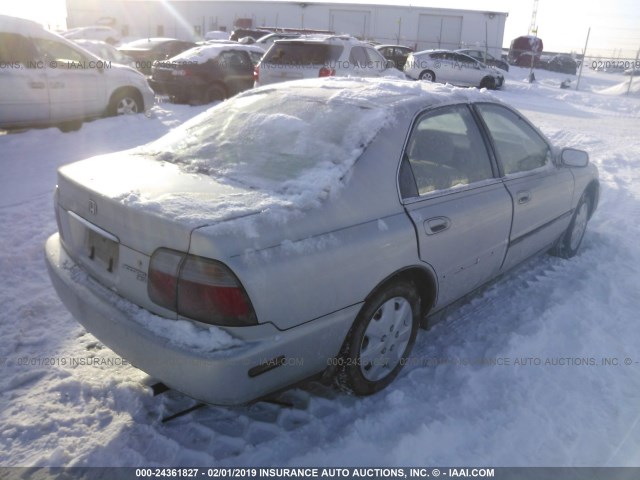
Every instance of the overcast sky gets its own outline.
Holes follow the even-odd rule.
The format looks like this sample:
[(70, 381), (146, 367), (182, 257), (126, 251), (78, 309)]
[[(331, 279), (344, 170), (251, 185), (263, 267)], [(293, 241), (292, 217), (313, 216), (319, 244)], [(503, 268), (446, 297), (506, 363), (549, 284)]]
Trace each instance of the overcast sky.
[[(546, 51), (582, 52), (588, 30), (591, 26), (588, 54), (598, 55), (635, 57), (636, 53), (640, 47), (640, 2), (636, 0), (608, 0), (604, 2), (593, 0), (539, 0), (537, 20), (538, 34), (544, 41)], [(504, 42), (507, 47), (512, 38), (528, 33), (533, 6), (533, 0), (393, 0), (350, 0), (351, 3), (375, 3), (469, 9), (508, 12)], [(66, 13), (64, 0), (21, 0), (10, 3), (4, 0), (0, 4), (0, 13), (30, 18), (55, 28), (64, 28)]]

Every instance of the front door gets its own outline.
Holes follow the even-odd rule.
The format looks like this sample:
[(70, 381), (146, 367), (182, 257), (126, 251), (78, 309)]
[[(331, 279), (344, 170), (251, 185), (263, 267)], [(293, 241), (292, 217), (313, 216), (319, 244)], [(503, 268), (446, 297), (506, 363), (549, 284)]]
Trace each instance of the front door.
[(550, 248), (568, 226), (571, 216), (571, 203), (573, 195), (573, 177), (570, 171), (555, 165), (549, 144), (532, 126), (515, 112), (503, 106), (494, 104), (477, 104), (476, 108), (486, 125), (502, 170), (503, 180), (512, 198), (514, 214), (513, 224), (509, 238), (509, 247), (503, 268), (508, 269), (537, 252)]
[(403, 188), (405, 207), (414, 224), (417, 233), (421, 260), (430, 265), (438, 276), (438, 295), (436, 307), (442, 307), (463, 296), (495, 275), (502, 263), (506, 251), (512, 213), (511, 198), (506, 188), (497, 176), (496, 166), (492, 164), (479, 129), (468, 105), (456, 105), (427, 111), (416, 120), (406, 148), (403, 169), (410, 172), (415, 181), (414, 188)]

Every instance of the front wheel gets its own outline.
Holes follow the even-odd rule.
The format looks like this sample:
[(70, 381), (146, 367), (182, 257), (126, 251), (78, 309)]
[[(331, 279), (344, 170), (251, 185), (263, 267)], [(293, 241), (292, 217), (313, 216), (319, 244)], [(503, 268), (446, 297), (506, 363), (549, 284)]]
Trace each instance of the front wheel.
[(589, 214), (591, 206), (591, 197), (586, 193), (584, 193), (575, 211), (570, 224), (568, 228), (557, 246), (552, 250), (552, 254), (565, 258), (570, 258), (576, 255), (583, 239), (589, 218)]
[(496, 80), (491, 77), (487, 77), (483, 78), (480, 84), (480, 88), (495, 89), (496, 85), (495, 81)]
[(365, 304), (355, 321), (342, 349), (338, 364), (339, 368), (335, 381), (339, 387), (357, 395), (370, 395), (384, 388), (391, 383), (404, 365), (416, 339), (419, 323), (419, 297), (413, 284), (401, 280), (387, 286), (372, 296)]
[(108, 109), (109, 116), (112, 116), (141, 113), (143, 109), (142, 101), (139, 94), (133, 91), (122, 91), (115, 94), (111, 100)]

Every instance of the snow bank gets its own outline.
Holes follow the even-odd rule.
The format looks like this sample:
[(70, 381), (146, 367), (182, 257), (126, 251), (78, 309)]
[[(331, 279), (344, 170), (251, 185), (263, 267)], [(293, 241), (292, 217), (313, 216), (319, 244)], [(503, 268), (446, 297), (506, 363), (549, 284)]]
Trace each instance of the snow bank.
[[(608, 88), (599, 91), (598, 93), (609, 95), (627, 95), (627, 91), (631, 95), (636, 96), (640, 96), (640, 77), (637, 77), (632, 80), (630, 78), (618, 84)], [(631, 80), (631, 87), (629, 90), (629, 84)]]

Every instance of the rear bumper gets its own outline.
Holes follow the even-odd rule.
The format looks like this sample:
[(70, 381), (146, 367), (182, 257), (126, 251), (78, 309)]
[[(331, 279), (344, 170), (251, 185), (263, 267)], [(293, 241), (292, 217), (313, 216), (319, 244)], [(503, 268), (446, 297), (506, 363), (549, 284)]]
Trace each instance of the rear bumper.
[(139, 308), (91, 279), (67, 254), (61, 244), (58, 233), (46, 241), (45, 254), (48, 271), (55, 289), (65, 305), (80, 323), (106, 345), (137, 367), (171, 387), (190, 396), (211, 404), (232, 405), (247, 403), (325, 370), (339, 351), (360, 306), (356, 305), (285, 331), (280, 331), (270, 324), (261, 324), (254, 327), (224, 328), (230, 335), (252, 340), (237, 340), (228, 348), (216, 350), (190, 347), (184, 343), (178, 343), (170, 333), (166, 337), (152, 331), (139, 320), (140, 315), (154, 317), (151, 313)]

